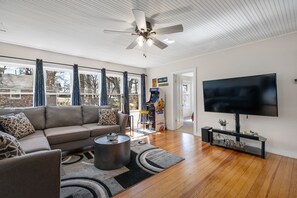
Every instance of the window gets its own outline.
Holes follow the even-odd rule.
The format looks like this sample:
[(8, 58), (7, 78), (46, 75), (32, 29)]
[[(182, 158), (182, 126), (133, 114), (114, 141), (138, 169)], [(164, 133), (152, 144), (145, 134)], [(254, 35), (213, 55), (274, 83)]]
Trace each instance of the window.
[(8, 108), (15, 107), (29, 107), (33, 106), (33, 81), (34, 83), (33, 69), (31, 66), (15, 65), (12, 64), (0, 63), (0, 107)]
[(56, 106), (71, 105), (71, 71), (67, 70), (58, 70), (46, 69), (46, 97), (47, 105), (52, 106)]
[(122, 84), (121, 80), (122, 81), (120, 76), (112, 75), (107, 75), (107, 89), (108, 101), (108, 105), (112, 106), (112, 107), (121, 109), (121, 102)]
[(81, 104), (90, 105), (99, 105), (99, 82), (99, 76), (98, 74), (84, 73), (80, 73), (80, 88), (81, 100)]
[(135, 77), (128, 78), (129, 96), (129, 104), (130, 110), (139, 110), (140, 108), (140, 90), (140, 79)]

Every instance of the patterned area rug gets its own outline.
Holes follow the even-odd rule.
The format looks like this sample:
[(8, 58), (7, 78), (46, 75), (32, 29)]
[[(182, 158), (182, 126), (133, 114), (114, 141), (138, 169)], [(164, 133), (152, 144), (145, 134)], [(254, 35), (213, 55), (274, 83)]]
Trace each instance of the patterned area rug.
[(160, 172), (180, 162), (185, 159), (169, 153), (152, 145), (136, 141), (131, 141), (131, 161), (127, 166), (114, 170), (99, 170), (94, 165), (94, 152), (91, 151), (80, 154), (68, 156), (62, 159), (62, 167), (61, 198), (89, 198), (110, 197), (115, 195), (151, 176)]

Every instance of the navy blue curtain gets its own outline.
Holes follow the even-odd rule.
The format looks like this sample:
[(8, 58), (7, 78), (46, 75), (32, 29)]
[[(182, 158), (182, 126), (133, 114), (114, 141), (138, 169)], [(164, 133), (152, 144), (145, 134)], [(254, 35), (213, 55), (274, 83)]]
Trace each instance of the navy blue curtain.
[(80, 97), (80, 89), (79, 80), (78, 65), (76, 64), (74, 64), (73, 69), (73, 81), (72, 98), (72, 105), (79, 105), (81, 104)]
[(141, 74), (141, 109), (144, 110), (146, 109), (145, 102), (146, 104), (146, 89), (145, 78), (145, 74)]
[(42, 59), (36, 59), (36, 67), (35, 84), (34, 101), (34, 106), (45, 106), (45, 89), (44, 82), (43, 67), (43, 63)]
[(101, 70), (101, 93), (100, 104), (101, 106), (108, 105), (107, 90), (106, 75), (106, 69), (104, 68), (102, 69)]
[(130, 114), (129, 103), (129, 94), (128, 79), (128, 73), (125, 71), (123, 74), (123, 104), (124, 102), (123, 107), (123, 113), (130, 115), (128, 114)]

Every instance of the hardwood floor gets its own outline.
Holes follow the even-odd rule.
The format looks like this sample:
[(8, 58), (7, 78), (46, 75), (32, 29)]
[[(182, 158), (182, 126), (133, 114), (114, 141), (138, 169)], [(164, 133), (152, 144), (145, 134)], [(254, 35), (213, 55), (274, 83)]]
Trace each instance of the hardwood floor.
[(200, 137), (195, 137), (189, 134), (169, 131), (160, 134), (150, 135), (151, 144), (152, 144), (174, 154), (186, 158), (182, 162), (162, 172), (147, 179), (114, 197), (137, 197), (141, 198), (148, 197), (156, 198), (161, 197), (258, 197), (297, 197), (297, 159), (295, 159), (268, 153), (266, 159), (262, 159), (258, 157), (233, 151), (210, 145), (201, 141)]

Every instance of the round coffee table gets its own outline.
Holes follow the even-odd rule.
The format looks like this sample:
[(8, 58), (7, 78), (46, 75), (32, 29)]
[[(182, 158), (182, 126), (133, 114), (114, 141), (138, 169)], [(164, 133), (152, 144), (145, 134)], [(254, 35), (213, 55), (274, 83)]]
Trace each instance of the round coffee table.
[(123, 166), (127, 165), (130, 161), (130, 137), (127, 135), (122, 134), (118, 134), (118, 138), (117, 141), (112, 141), (108, 140), (106, 135), (102, 136), (100, 136), (94, 139), (94, 144), (95, 152), (94, 163), (96, 168), (104, 170), (109, 170), (121, 168)]

